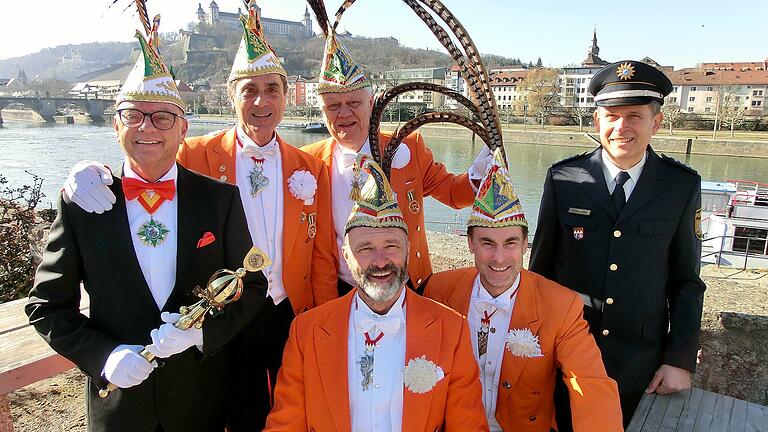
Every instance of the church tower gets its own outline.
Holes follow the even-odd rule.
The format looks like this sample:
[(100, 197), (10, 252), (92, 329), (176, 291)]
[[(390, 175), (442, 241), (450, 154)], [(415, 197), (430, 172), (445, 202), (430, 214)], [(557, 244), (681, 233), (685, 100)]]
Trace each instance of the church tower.
[(206, 19), (206, 15), (201, 5), (201, 3), (198, 3), (198, 8), (196, 12), (198, 18), (198, 22), (201, 23), (205, 23)]
[(314, 35), (310, 13), (308, 12), (308, 8), (309, 7), (305, 6), (305, 11), (304, 18), (302, 22), (304, 26), (304, 37), (307, 38), (312, 38)]
[(599, 67), (610, 64), (599, 57), (599, 48), (597, 44), (596, 29), (593, 32), (592, 46), (589, 49), (587, 58), (582, 62), (582, 66), (589, 67)]
[(210, 4), (210, 17), (211, 23), (210, 21), (211, 26), (215, 28), (216, 27), (219, 20), (219, 8), (215, 0), (213, 0)]

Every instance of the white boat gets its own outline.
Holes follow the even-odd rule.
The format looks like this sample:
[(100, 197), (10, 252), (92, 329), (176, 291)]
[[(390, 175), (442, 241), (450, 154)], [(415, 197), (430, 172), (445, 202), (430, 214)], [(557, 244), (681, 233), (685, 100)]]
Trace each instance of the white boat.
[(702, 182), (702, 228), (705, 234), (702, 249), (702, 262), (713, 263), (740, 268), (768, 268), (768, 184), (751, 181), (737, 180), (729, 180), (725, 182)]

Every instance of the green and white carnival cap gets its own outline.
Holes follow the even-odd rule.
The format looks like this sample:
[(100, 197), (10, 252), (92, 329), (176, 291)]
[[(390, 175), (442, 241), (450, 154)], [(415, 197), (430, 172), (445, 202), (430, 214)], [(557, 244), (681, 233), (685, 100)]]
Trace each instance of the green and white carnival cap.
[(356, 227), (388, 228), (392, 227), (401, 228), (407, 233), (408, 229), (402, 213), (399, 208), (395, 195), (387, 178), (382, 169), (372, 158), (364, 154), (359, 154), (353, 168), (356, 172), (355, 177), (359, 177), (359, 172), (364, 169), (370, 174), (361, 188), (354, 184), (349, 198), (355, 201), (348, 219), (345, 225), (345, 233)]
[(328, 33), (324, 50), (324, 55), (321, 73), (319, 78), (318, 89), (318, 94), (331, 93), (344, 93), (349, 92), (363, 88), (371, 87), (370, 81), (366, 78), (360, 65), (355, 62), (346, 48), (337, 37), (334, 29), (330, 29)]
[(287, 74), (280, 61), (265, 38), (256, 7), (256, 0), (249, 0), (248, 5), (248, 16), (241, 15), (240, 20), (243, 27), (243, 36), (228, 79), (231, 82), (241, 78), (254, 77), (272, 73), (280, 74), (286, 78)]
[(125, 101), (152, 102), (164, 102), (174, 104), (185, 112), (185, 106), (175, 82), (168, 68), (160, 55), (158, 50), (159, 42), (158, 29), (161, 16), (156, 15), (153, 20), (153, 24), (149, 34), (149, 41), (138, 29), (135, 36), (139, 41), (142, 52), (133, 68), (126, 79), (116, 100), (117, 105)]

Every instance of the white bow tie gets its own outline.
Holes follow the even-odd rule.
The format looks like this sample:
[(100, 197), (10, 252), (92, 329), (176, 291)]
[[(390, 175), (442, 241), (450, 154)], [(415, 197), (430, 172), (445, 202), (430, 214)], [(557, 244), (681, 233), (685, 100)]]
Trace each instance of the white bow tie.
[[(392, 160), (392, 168), (396, 169), (400, 169), (406, 166), (410, 160), (410, 151), (407, 145), (403, 144), (400, 144)], [(344, 152), (342, 158), (345, 169), (353, 166), (358, 155), (358, 153), (350, 153)], [(363, 153), (370, 155), (369, 151), (364, 151)]]
[(268, 145), (264, 147), (260, 147), (256, 145), (247, 144), (243, 146), (242, 151), (243, 155), (254, 158), (259, 159), (267, 159), (272, 160), (276, 157), (277, 153), (276, 146), (272, 145)]
[(486, 312), (492, 312), (497, 309), (501, 309), (508, 313), (510, 310), (510, 303), (503, 302), (498, 299), (474, 299), (472, 302), (477, 311), (481, 313)]
[(372, 338), (378, 335), (370, 334), (374, 327), (386, 335), (393, 335), (397, 333), (402, 323), (402, 317), (398, 315), (388, 316), (390, 315), (372, 315), (366, 311), (359, 308), (354, 311), (354, 321), (357, 329), (363, 333), (368, 332)]

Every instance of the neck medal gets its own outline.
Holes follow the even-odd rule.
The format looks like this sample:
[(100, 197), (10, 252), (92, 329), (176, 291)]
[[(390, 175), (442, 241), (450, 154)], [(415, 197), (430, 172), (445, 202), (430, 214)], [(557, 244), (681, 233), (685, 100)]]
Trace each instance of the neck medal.
[(498, 310), (497, 309), (490, 313), (489, 315), (487, 311), (483, 311), (483, 318), (481, 318), (481, 323), (480, 327), (477, 331), (478, 357), (481, 357), (485, 355), (487, 351), (488, 339), (488, 335), (490, 326), (491, 318)]
[(264, 159), (254, 159), (254, 166), (249, 174), (250, 186), (250, 191), (253, 198), (257, 197), (269, 184), (269, 179), (264, 175), (263, 171), (263, 165)]
[(374, 351), (377, 343), (383, 336), (383, 332), (378, 335), (375, 339), (371, 339), (367, 331), (365, 334), (365, 353), (360, 358), (359, 365), (360, 363), (360, 370), (363, 378), (362, 383), (362, 390), (367, 391), (373, 382), (374, 356)]
[(155, 247), (163, 243), (170, 231), (166, 227), (165, 225), (160, 222), (156, 221), (150, 216), (150, 220), (141, 225), (140, 229), (137, 234), (139, 238), (144, 245)]

